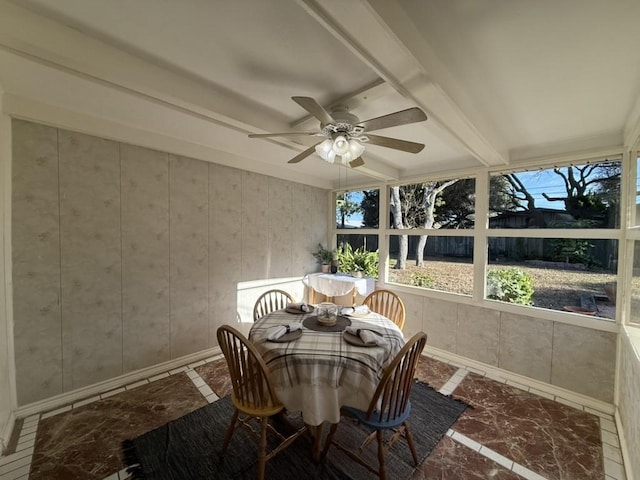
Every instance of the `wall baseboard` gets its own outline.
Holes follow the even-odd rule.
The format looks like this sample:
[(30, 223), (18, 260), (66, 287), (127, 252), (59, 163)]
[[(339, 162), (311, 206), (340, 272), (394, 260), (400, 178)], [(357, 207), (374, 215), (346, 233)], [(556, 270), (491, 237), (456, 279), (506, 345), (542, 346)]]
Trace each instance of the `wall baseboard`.
[(426, 345), (424, 351), (428, 355), (440, 358), (451, 363), (460, 365), (485, 372), (488, 377), (499, 379), (517, 384), (544, 392), (578, 404), (610, 415), (614, 415), (615, 409), (615, 405), (584, 395), (550, 384), (543, 382), (493, 366), (480, 362), (443, 350)]
[(627, 479), (631, 479), (638, 478), (634, 474), (633, 470), (632, 465), (631, 457), (628, 445), (625, 438), (623, 425), (621, 420), (619, 416), (619, 412), (616, 410), (615, 418), (615, 422), (617, 430), (623, 462), (624, 471)]
[(84, 387), (49, 398), (48, 399), (21, 406), (16, 409), (14, 418), (21, 418), (55, 409), (82, 399), (100, 394), (153, 376), (167, 371), (200, 361), (221, 354), (220, 347), (214, 347), (209, 349), (175, 359), (132, 372), (101, 382)]

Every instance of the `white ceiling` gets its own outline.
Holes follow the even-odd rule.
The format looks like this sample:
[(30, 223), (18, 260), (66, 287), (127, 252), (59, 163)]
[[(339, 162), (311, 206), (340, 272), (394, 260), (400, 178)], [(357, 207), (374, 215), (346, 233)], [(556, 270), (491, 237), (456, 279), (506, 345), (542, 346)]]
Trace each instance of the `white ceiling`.
[[(430, 116), (427, 122), (381, 130), (379, 134), (427, 144), (425, 150), (415, 155), (369, 145), (364, 168), (348, 171), (352, 182), (365, 182), (373, 176), (392, 180), (430, 173), (509, 164), (540, 155), (622, 145), (637, 128), (640, 90), (640, 2), (636, 0), (362, 0), (14, 0), (0, 0), (0, 17), (10, 18), (0, 32), (0, 85), (4, 92), (78, 110), (88, 110), (95, 116), (241, 157), (243, 169), (253, 164), (279, 177), (307, 178), (309, 183), (332, 184), (345, 170), (327, 164), (314, 155), (293, 166), (285, 162), (305, 148), (285, 139), (248, 139), (245, 134), (315, 129), (318, 125), (290, 96), (311, 96), (327, 108), (342, 103), (363, 120), (417, 105)], [(88, 101), (89, 84), (94, 92)]]

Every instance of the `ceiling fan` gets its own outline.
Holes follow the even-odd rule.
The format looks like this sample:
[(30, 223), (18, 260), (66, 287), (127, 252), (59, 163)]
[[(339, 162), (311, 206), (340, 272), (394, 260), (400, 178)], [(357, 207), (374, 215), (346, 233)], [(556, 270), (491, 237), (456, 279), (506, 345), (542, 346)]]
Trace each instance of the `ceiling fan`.
[(336, 157), (340, 157), (340, 162), (353, 168), (364, 165), (364, 161), (361, 156), (365, 148), (363, 144), (367, 143), (412, 153), (418, 153), (424, 148), (424, 144), (371, 134), (367, 132), (401, 125), (419, 122), (427, 120), (426, 114), (420, 109), (415, 107), (363, 121), (359, 120), (356, 116), (348, 112), (346, 107), (337, 107), (328, 112), (315, 100), (310, 97), (295, 96), (291, 98), (313, 116), (320, 121), (320, 130), (313, 132), (290, 132), (259, 134), (249, 134), (249, 138), (272, 137), (280, 136), (284, 137), (309, 136), (325, 137), (321, 141), (308, 148), (287, 162), (297, 163), (315, 152), (326, 161), (334, 164)]

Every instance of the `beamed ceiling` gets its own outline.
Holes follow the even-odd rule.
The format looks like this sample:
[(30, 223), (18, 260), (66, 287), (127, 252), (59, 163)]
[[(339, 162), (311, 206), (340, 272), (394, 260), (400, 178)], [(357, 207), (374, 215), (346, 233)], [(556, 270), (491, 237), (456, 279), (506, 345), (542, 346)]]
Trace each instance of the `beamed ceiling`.
[[(345, 171), (312, 155), (294, 166), (286, 162), (317, 140), (313, 137), (249, 139), (246, 134), (314, 130), (320, 124), (290, 98), (309, 95), (326, 108), (343, 105), (362, 120), (415, 106), (424, 110), (430, 118), (425, 122), (382, 130), (375, 133), (426, 144), (425, 150), (415, 155), (369, 144), (364, 155), (365, 166), (348, 170), (348, 182), (361, 185), (376, 179), (394, 181), (425, 175), (518, 164), (532, 158), (562, 153), (602, 150), (628, 145), (638, 134), (640, 82), (640, 3), (636, 0), (397, 0), (173, 0), (45, 0), (1, 1), (0, 6), (0, 86), (5, 95), (5, 110), (23, 117), (47, 117), (45, 105), (52, 108), (51, 122), (63, 126), (81, 123), (73, 115), (90, 115), (95, 121), (86, 123), (88, 132), (99, 131), (101, 121), (115, 139), (130, 139), (113, 125), (140, 132), (141, 143), (161, 149), (186, 151), (201, 158), (326, 187), (345, 181)], [(172, 141), (152, 143), (153, 134)]]

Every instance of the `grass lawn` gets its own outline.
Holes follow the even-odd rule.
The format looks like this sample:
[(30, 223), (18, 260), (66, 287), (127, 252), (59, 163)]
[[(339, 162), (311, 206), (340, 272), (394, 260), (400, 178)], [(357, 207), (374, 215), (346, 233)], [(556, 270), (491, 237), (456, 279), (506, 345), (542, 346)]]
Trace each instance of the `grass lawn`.
[[(534, 294), (532, 300), (534, 306), (544, 308), (556, 310), (564, 310), (564, 306), (580, 306), (583, 294), (595, 296), (599, 316), (607, 318), (615, 318), (615, 305), (607, 299), (604, 289), (604, 285), (616, 281), (617, 276), (608, 271), (572, 270), (557, 267), (553, 268), (528, 265), (524, 263), (515, 264), (511, 263), (492, 263), (489, 268), (517, 267), (532, 276), (534, 280)], [(402, 284), (415, 285), (417, 279), (427, 276), (433, 283), (429, 288), (449, 292), (471, 295), (473, 288), (473, 265), (467, 261), (458, 261), (450, 259), (436, 258), (427, 258), (423, 267), (415, 267), (415, 260), (408, 260), (406, 270), (390, 270), (390, 281)], [(394, 259), (391, 266), (395, 265)]]

